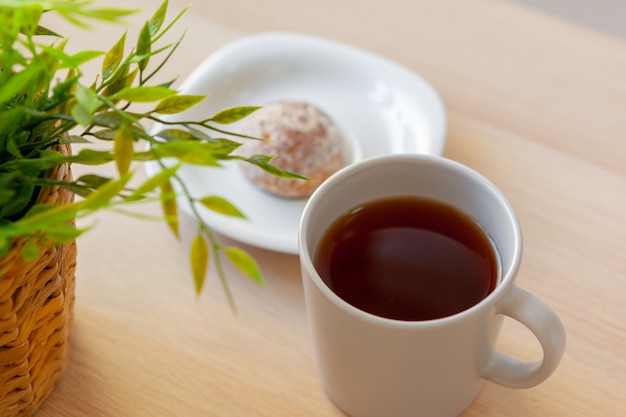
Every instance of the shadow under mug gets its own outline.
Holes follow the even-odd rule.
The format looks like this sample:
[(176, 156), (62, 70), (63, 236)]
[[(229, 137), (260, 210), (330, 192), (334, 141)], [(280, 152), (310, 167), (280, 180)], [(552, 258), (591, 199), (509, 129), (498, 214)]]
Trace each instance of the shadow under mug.
[[(522, 237), (517, 217), (505, 197), (491, 182), (470, 168), (445, 158), (412, 154), (402, 154), (374, 158), (348, 166), (324, 182), (309, 199), (300, 222), (299, 247), (305, 298), (322, 385), (330, 399), (351, 417), (373, 417), (456, 416), (469, 406), (478, 394), (485, 380), (513, 388), (525, 388), (539, 384), (551, 375), (558, 365), (564, 352), (566, 339), (564, 328), (554, 311), (538, 298), (514, 285), (522, 254)], [(418, 196), (434, 199), (456, 207), (479, 223), (492, 240), (500, 257), (501, 265), (500, 282), (493, 292), (477, 304), (455, 315), (429, 321), (400, 321), (376, 316), (358, 309), (337, 296), (318, 275), (313, 262), (315, 250), (326, 229), (345, 212), (365, 202), (395, 196)], [(540, 342), (543, 352), (543, 359), (532, 363), (517, 360), (496, 350), (495, 344), (505, 315), (528, 327)]]

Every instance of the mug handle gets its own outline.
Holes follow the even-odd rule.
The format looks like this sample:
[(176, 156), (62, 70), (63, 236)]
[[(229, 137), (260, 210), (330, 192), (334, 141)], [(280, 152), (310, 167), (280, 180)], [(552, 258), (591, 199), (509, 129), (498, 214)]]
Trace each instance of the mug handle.
[(500, 307), (498, 313), (510, 317), (524, 325), (533, 333), (540, 343), (543, 351), (543, 359), (535, 362), (526, 362), (515, 359), (494, 350), (491, 360), (482, 376), (486, 380), (505, 386), (513, 388), (528, 388), (539, 384), (549, 377), (555, 370), (560, 362), (565, 350), (566, 338), (564, 327), (556, 314), (550, 307), (537, 297), (519, 287), (513, 286), (508, 295)]

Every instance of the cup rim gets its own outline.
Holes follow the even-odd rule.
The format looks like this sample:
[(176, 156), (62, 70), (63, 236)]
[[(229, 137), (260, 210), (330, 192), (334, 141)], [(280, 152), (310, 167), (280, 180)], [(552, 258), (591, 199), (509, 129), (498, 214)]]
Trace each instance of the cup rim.
[[(439, 326), (454, 323), (465, 319), (493, 306), (514, 283), (521, 262), (522, 252), (522, 236), (519, 221), (509, 201), (499, 189), (487, 178), (473, 169), (461, 163), (442, 156), (419, 154), (392, 154), (372, 158), (349, 165), (336, 172), (319, 186), (307, 201), (300, 219), (298, 234), (298, 251), (302, 268), (306, 270), (312, 282), (334, 305), (348, 313), (366, 321), (383, 325), (405, 328)], [(414, 163), (419, 161), (434, 164), (443, 164), (482, 183), (500, 202), (505, 209), (511, 224), (514, 235), (514, 255), (507, 269), (502, 271), (500, 281), (496, 288), (486, 297), (472, 306), (455, 314), (435, 319), (410, 321), (395, 319), (379, 316), (357, 308), (341, 298), (322, 280), (313, 263), (312, 257), (314, 248), (310, 248), (305, 244), (307, 236), (306, 227), (313, 211), (318, 203), (318, 199), (337, 183), (350, 176), (358, 174), (362, 170), (369, 169), (373, 166), (396, 162), (409, 162)]]

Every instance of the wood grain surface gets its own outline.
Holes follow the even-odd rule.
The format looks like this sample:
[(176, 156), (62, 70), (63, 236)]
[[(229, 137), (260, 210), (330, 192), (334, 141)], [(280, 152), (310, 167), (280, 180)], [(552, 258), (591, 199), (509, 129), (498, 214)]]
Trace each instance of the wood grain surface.
[[(569, 342), (561, 366), (547, 382), (528, 390), (513, 390), (489, 383), (462, 417), (583, 416), (623, 416), (626, 409), (626, 75), (626, 43), (504, 0), (475, 0), (470, 2), (414, 0), (255, 0), (209, 0), (195, 2), (177, 27), (187, 29), (186, 39), (163, 76), (183, 78), (213, 50), (241, 36), (269, 30), (298, 31), (346, 42), (390, 58), (424, 76), (440, 92), (448, 111), (447, 157), (460, 161), (486, 175), (507, 195), (521, 219), (526, 250), (517, 284), (539, 296), (555, 309), (565, 324)], [(262, 289), (227, 266), (239, 313), (232, 316), (213, 269), (203, 295), (195, 297), (187, 259), (189, 238), (196, 232), (193, 220), (183, 218), (181, 242), (174, 240), (164, 224), (107, 213), (95, 219), (95, 229), (79, 240), (75, 318), (69, 366), (59, 386), (36, 417), (94, 416), (339, 417), (343, 415), (325, 396), (318, 379), (305, 311), (298, 258), (243, 245), (261, 265), (268, 282)], [(541, 355), (535, 339), (521, 326), (506, 320), (498, 346), (505, 353), (529, 360)], [(69, 48), (109, 48), (125, 28), (108, 26), (71, 38)], [(130, 20), (129, 38), (150, 15), (159, 2), (146, 0), (106, 1), (145, 10)], [(171, 0), (172, 14), (188, 4), (183, 0)], [(146, 213), (159, 213), (156, 204), (144, 207)]]

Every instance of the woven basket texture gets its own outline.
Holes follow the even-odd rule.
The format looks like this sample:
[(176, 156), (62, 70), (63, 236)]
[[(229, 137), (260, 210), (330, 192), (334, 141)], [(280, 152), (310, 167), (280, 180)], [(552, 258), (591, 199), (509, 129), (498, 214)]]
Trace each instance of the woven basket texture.
[[(51, 248), (42, 248), (39, 258), (33, 262), (22, 261), (20, 252), (27, 240), (20, 237), (14, 241), (9, 253), (0, 259), (0, 417), (31, 416), (51, 392), (65, 369), (73, 311), (74, 291), (74, 276), (76, 261), (76, 243), (72, 242)], [(38, 202), (67, 204), (73, 200), (73, 193), (57, 186), (50, 186), (42, 189)], [(71, 180), (70, 166), (61, 166), (50, 173), (51, 178)], [(70, 152), (69, 145), (56, 148), (65, 154)]]

